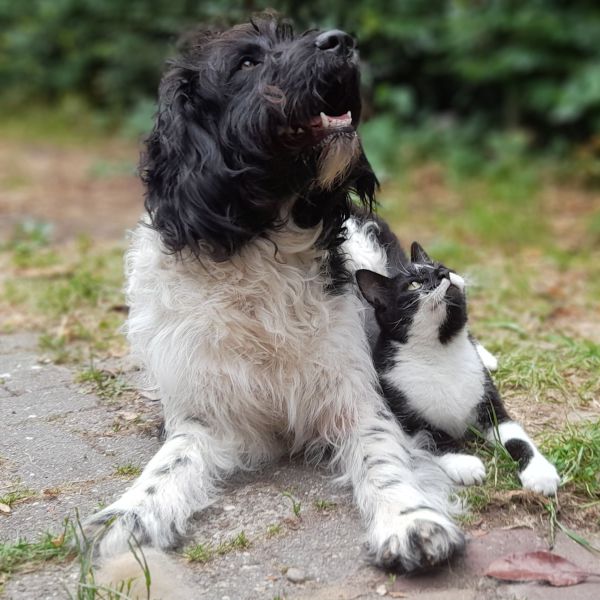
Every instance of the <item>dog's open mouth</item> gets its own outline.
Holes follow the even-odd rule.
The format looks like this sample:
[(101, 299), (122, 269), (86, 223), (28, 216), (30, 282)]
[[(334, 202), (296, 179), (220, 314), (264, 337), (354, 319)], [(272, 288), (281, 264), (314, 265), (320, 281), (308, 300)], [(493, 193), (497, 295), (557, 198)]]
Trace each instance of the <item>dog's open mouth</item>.
[(278, 134), (284, 137), (292, 143), (314, 145), (319, 143), (332, 136), (336, 136), (340, 134), (353, 135), (357, 134), (353, 125), (351, 110), (339, 116), (332, 115), (328, 115), (322, 112), (317, 116), (313, 116), (305, 124), (278, 128)]

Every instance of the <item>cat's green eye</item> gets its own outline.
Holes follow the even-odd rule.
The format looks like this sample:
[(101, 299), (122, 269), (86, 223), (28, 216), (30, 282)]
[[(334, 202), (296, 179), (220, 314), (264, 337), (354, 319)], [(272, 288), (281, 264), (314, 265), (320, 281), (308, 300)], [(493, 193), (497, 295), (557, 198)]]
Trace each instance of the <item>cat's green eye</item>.
[(422, 283), (416, 281), (412, 281), (414, 282), (409, 283), (407, 289), (412, 291), (415, 290), (422, 288)]

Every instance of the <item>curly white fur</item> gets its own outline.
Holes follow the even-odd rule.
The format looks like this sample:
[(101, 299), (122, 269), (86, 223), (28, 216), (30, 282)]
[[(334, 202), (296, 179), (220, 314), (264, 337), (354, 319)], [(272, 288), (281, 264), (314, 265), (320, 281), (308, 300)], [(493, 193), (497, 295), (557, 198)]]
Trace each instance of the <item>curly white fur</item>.
[(333, 464), (344, 480), (353, 486), (356, 501), (367, 523), (369, 544), (376, 563), (407, 568), (443, 561), (463, 544), (463, 536), (449, 518), (449, 481), (435, 461), (404, 434), (381, 399), (364, 329), (361, 300), (351, 291), (337, 296), (326, 292), (325, 252), (314, 248), (320, 229), (304, 230), (289, 223), (269, 240), (259, 237), (226, 262), (215, 262), (165, 254), (157, 233), (142, 223), (134, 233), (126, 259), (127, 297), (130, 309), (127, 331), (129, 342), (160, 390), (165, 415), (167, 440), (130, 489), (117, 501), (90, 519), (91, 529), (117, 517), (100, 542), (101, 556), (113, 556), (126, 549), (131, 531), (142, 543), (162, 548), (170, 548), (185, 531), (188, 517), (212, 503), (220, 481), (236, 470), (253, 468), (285, 452), (320, 451), (328, 444), (334, 448)]

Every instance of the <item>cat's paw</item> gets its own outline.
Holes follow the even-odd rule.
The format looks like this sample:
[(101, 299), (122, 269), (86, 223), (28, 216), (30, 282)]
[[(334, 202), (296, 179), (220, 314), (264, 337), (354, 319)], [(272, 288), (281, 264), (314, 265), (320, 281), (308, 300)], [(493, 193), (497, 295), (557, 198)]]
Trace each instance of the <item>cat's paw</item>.
[(464, 535), (456, 525), (442, 514), (434, 510), (422, 508), (398, 514), (389, 513), (386, 518), (378, 518), (371, 529), (368, 545), (371, 561), (379, 567), (404, 573), (427, 569), (446, 562), (464, 549), (465, 543)]
[(450, 453), (438, 457), (438, 463), (451, 479), (456, 484), (467, 486), (479, 484), (484, 481), (486, 473), (485, 467), (482, 461), (477, 457), (471, 455)]
[(540, 454), (536, 454), (530, 460), (528, 465), (519, 475), (522, 484), (524, 488), (549, 496), (555, 494), (560, 483), (560, 477), (555, 467), (546, 459)]
[(491, 353), (480, 343), (476, 343), (476, 349), (479, 356), (484, 366), (490, 371), (496, 371), (498, 368), (498, 361), (496, 357)]

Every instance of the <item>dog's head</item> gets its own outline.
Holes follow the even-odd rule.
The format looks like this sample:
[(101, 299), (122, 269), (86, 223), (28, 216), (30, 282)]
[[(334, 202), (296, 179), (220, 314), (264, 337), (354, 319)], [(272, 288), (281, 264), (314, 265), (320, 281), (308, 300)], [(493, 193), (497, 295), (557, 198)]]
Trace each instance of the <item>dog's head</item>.
[(371, 204), (377, 182), (363, 153), (356, 129), (360, 117), (359, 70), (354, 38), (343, 32), (311, 30), (295, 36), (290, 24), (264, 14), (248, 23), (220, 32), (203, 32), (192, 37), (180, 57), (172, 62), (160, 85), (158, 112), (142, 163), (142, 176), (147, 187), (146, 208), (167, 249), (176, 253), (188, 247), (195, 255), (207, 254), (216, 259), (228, 257), (250, 240), (281, 226), (284, 207), (291, 207), (291, 215), (297, 225), (305, 228), (323, 222), (324, 235), (335, 238), (349, 209), (349, 193), (353, 190), (362, 201)]

